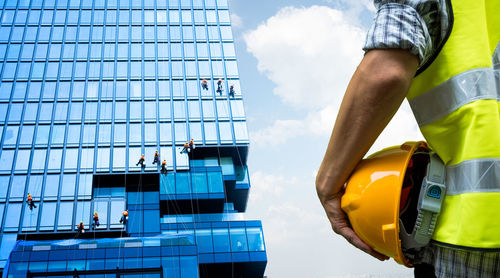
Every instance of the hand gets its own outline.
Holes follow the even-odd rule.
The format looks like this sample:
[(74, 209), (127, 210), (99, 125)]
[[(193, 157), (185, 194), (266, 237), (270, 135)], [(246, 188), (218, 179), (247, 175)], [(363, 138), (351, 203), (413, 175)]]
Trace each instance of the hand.
[(389, 257), (380, 253), (376, 251), (367, 244), (360, 239), (352, 229), (349, 224), (348, 218), (344, 211), (341, 208), (341, 198), (344, 193), (344, 188), (341, 191), (331, 196), (327, 199), (321, 201), (322, 204), (328, 217), (334, 232), (342, 236), (350, 243), (359, 249), (376, 258), (382, 261), (389, 259)]

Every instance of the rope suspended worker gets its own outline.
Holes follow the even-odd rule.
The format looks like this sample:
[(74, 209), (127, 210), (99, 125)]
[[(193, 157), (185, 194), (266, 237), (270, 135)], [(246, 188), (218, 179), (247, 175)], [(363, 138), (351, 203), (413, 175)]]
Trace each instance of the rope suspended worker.
[(229, 93), (229, 97), (234, 98), (235, 96), (234, 84), (231, 84), (230, 87)]
[(202, 90), (208, 90), (208, 83), (206, 79), (202, 79), (201, 86), (202, 86)]
[(37, 208), (34, 202), (30, 193), (28, 193), (26, 203), (27, 201), (28, 207), (29, 205), (30, 210), (33, 210), (33, 208)]
[(221, 96), (222, 94), (222, 86), (223, 80), (220, 78), (219, 77), (217, 84), (217, 90), (216, 90)]
[(158, 164), (160, 163), (159, 158), (159, 154), (158, 150), (156, 150), (154, 155), (154, 159), (152, 163), (153, 164)]
[(166, 174), (167, 172), (167, 167), (166, 169), (167, 164), (165, 159), (164, 159), (161, 165), (161, 172), (162, 174)]
[(196, 146), (195, 147), (194, 139), (191, 139), (189, 142), (189, 147), (190, 151), (193, 151), (194, 150)]
[(126, 211), (123, 211), (120, 221), (121, 224), (126, 225), (127, 225), (128, 219), (128, 210), (124, 210)]
[(139, 166), (140, 163), (141, 167), (141, 168), (145, 168), (146, 164), (145, 166), (145, 158), (144, 154), (142, 154), (137, 164), (135, 165), (138, 166)]
[[(500, 77), (498, 73), (500, 63), (500, 1), (472, 0), (456, 0), (440, 1), (423, 0), (415, 1), (375, 1), (377, 16), (366, 37), (365, 54), (347, 87), (323, 161), (316, 177), (317, 194), (334, 231), (344, 237), (356, 247), (380, 260), (391, 258), (407, 266), (414, 266), (415, 277), (460, 277), (497, 276), (500, 265), (500, 171), (500, 120), (499, 113)], [(427, 144), (412, 142), (384, 150), (362, 160), (365, 154), (399, 108), (406, 96)]]
[(82, 221), (77, 225), (77, 229), (78, 233), (77, 236), (79, 236), (84, 233), (85, 233), (83, 221)]
[(185, 143), (184, 142), (183, 149), (179, 152), (182, 153), (188, 153), (190, 152), (190, 148), (189, 141)]
[(93, 217), (93, 225), (94, 229), (95, 227), (99, 227), (99, 219), (97, 211), (95, 211)]

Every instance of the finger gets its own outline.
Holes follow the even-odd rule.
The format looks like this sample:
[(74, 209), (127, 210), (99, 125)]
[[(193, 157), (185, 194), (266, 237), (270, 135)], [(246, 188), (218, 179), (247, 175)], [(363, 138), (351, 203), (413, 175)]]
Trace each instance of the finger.
[(347, 241), (359, 249), (372, 256), (382, 261), (389, 259), (389, 257), (380, 253), (376, 251), (367, 244), (360, 239), (352, 229), (348, 227), (343, 227), (345, 228), (340, 229), (339, 234), (344, 237)]

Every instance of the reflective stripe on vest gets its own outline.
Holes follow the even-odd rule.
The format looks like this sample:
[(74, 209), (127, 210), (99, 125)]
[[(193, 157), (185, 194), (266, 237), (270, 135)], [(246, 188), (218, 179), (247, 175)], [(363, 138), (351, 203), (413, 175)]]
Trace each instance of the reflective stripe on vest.
[(458, 247), (479, 248), (500, 248), (500, 187), (500, 27), (500, 1), (474, 0), (451, 0), (454, 20), (450, 36), (433, 62), (413, 80), (408, 96), (409, 101), (421, 130), (429, 145), (447, 165), (447, 192), (433, 237), (434, 240)]

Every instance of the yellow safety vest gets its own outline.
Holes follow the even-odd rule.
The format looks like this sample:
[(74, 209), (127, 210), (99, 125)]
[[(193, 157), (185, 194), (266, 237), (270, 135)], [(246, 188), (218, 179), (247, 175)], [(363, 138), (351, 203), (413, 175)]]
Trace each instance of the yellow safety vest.
[(458, 247), (481, 248), (500, 248), (500, 64), (500, 0), (451, 0), (450, 14), (453, 20), (450, 35), (436, 58), (415, 77), (407, 97), (422, 132), (432, 149), (437, 152), (447, 166), (447, 192), (433, 237), (435, 241)]

